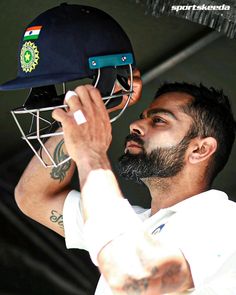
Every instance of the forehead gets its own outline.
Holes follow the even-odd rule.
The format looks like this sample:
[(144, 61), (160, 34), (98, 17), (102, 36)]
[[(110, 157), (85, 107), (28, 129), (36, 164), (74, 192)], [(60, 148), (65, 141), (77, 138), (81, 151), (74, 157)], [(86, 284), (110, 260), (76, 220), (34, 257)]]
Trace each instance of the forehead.
[(175, 113), (184, 113), (182, 107), (189, 103), (193, 98), (192, 96), (186, 93), (182, 92), (170, 92), (161, 95), (154, 100), (150, 105), (144, 112), (146, 112), (152, 109), (159, 108), (169, 110)]

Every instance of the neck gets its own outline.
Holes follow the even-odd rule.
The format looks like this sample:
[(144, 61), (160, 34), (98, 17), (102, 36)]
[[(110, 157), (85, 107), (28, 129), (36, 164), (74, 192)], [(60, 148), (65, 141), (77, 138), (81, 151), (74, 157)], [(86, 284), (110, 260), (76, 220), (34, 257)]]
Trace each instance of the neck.
[(164, 178), (154, 177), (142, 179), (142, 180), (149, 190), (152, 198), (151, 207), (151, 215), (155, 214), (155, 213), (161, 209), (170, 207), (188, 198), (203, 192), (210, 188), (209, 184), (204, 181), (194, 178), (191, 173), (189, 177), (180, 173), (176, 176), (168, 178)]

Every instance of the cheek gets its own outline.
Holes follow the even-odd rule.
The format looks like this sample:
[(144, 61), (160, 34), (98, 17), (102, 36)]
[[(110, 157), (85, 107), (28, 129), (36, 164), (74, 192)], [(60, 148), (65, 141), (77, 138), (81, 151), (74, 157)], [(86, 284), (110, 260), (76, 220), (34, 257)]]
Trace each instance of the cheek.
[(165, 131), (153, 132), (148, 135), (148, 139), (145, 140), (145, 146), (144, 144), (145, 149), (148, 154), (152, 151), (157, 148), (170, 148), (174, 146), (179, 143), (182, 139), (184, 135), (182, 133), (184, 132), (175, 132), (168, 130), (169, 131)]

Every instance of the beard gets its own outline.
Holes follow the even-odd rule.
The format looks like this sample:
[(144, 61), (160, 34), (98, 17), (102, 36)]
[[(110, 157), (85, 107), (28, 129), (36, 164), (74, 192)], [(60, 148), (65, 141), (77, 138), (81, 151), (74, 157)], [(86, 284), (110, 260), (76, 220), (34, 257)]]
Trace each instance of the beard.
[(184, 157), (190, 141), (193, 137), (189, 133), (184, 137), (179, 144), (169, 148), (157, 148), (148, 155), (144, 149), (144, 142), (137, 134), (131, 134), (126, 137), (126, 142), (131, 141), (131, 140), (136, 142), (142, 147), (142, 151), (138, 154), (132, 154), (128, 151), (123, 155), (119, 158), (118, 167), (118, 171), (121, 176), (128, 180), (136, 181), (134, 182), (138, 183), (142, 183), (142, 179), (156, 177), (163, 178), (172, 177), (178, 174), (183, 168), (185, 164)]

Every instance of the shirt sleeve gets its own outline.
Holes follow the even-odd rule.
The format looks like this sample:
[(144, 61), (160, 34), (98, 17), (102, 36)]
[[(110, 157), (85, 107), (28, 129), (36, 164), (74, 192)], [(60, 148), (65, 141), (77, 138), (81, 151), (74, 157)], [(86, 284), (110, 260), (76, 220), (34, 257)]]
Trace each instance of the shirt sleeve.
[(75, 248), (80, 249), (87, 250), (86, 244), (84, 238), (84, 234), (83, 229), (84, 225), (82, 211), (81, 209), (80, 192), (76, 191), (77, 190), (73, 190), (71, 191), (70, 191), (65, 200), (65, 201), (63, 209), (63, 219), (65, 236), (65, 240), (66, 246), (68, 249)]
[[(182, 215), (178, 213), (172, 218), (170, 223), (168, 223), (166, 227), (170, 227), (171, 243), (179, 248), (188, 262), (191, 270), (192, 277), (194, 282), (195, 288), (199, 289), (207, 287), (205, 288), (213, 288), (213, 281), (215, 286), (219, 281), (226, 282), (230, 277), (223, 277), (221, 272), (221, 279), (218, 275), (218, 280), (213, 280), (213, 279), (224, 264), (236, 248), (236, 240), (232, 231), (236, 222), (236, 211), (229, 208), (222, 210), (215, 208), (211, 208), (211, 215), (208, 210), (203, 210), (200, 212), (191, 210), (186, 214)], [(211, 278), (212, 284), (208, 283)], [(215, 295), (219, 293), (211, 293)], [(229, 268), (229, 273), (232, 271)]]
[[(75, 190), (70, 191), (65, 200), (63, 210), (63, 222), (64, 226), (65, 238), (66, 247), (69, 249), (75, 248), (78, 249), (88, 250), (85, 240), (84, 235), (84, 224), (82, 212), (81, 207), (81, 203), (80, 192)], [(149, 210), (136, 206), (132, 206), (135, 212), (139, 217), (142, 220), (146, 218), (145, 214)]]

